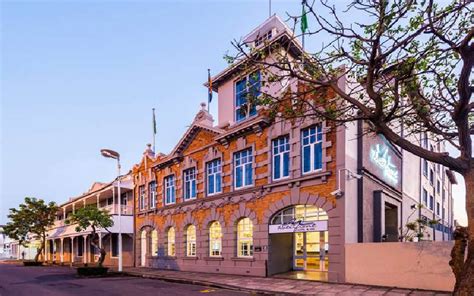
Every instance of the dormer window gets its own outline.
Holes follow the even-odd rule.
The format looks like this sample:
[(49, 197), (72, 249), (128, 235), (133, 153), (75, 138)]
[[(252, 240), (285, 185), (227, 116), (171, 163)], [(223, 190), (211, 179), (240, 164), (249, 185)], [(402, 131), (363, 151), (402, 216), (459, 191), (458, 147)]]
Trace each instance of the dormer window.
[(254, 101), (260, 94), (261, 81), (260, 80), (260, 72), (258, 71), (253, 73), (236, 82), (235, 89), (235, 118), (237, 122), (244, 120), (256, 114), (256, 105)]
[(255, 47), (256, 47), (262, 44), (266, 41), (271, 39), (272, 37), (272, 30), (269, 30), (269, 31), (261, 36), (257, 37), (257, 39), (255, 41)]

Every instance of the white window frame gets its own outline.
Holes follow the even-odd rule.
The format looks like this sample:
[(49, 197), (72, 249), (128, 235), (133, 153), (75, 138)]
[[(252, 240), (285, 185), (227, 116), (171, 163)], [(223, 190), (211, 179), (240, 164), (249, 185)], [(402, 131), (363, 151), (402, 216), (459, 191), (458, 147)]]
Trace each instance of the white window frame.
[[(290, 154), (291, 147), (290, 147), (286, 150), (281, 151), (281, 146), (285, 146), (285, 150), (287, 145), (291, 145), (289, 143), (289, 135), (285, 135), (274, 139), (272, 141), (272, 174), (272, 180), (281, 180), (289, 178), (290, 174), (290, 169), (291, 159), (289, 154)], [(287, 176), (283, 176), (284, 159), (284, 154), (288, 152), (288, 158), (289, 164), (288, 162), (289, 169), (288, 174)], [(275, 162), (276, 156), (280, 156), (280, 177), (276, 178), (274, 177), (275, 175), (275, 171), (276, 167)], [(287, 142), (283, 144), (279, 144), (279, 140), (283, 138), (287, 140)], [(276, 147), (275, 146), (279, 147), (278, 148), (278, 153), (275, 154), (274, 151)]]
[[(317, 125), (306, 127), (308, 128), (301, 129), (300, 133), (301, 139), (301, 170), (303, 175), (309, 174), (322, 171), (322, 168), (316, 169), (314, 169), (315, 159), (314, 154), (316, 145), (323, 142), (322, 136), (323, 134), (323, 129), (321, 125), (317, 123)], [(309, 137), (311, 137), (311, 134), (305, 137), (303, 136), (303, 132), (306, 130), (310, 130), (311, 128), (315, 128), (315, 138), (316, 138), (315, 142), (304, 145), (303, 143), (304, 138)], [(303, 152), (305, 147), (306, 147), (309, 146), (310, 148), (310, 170), (305, 172), (304, 169), (304, 154)], [(321, 140), (318, 140), (318, 131), (319, 127), (321, 130)]]
[[(255, 179), (253, 168), (253, 148), (248, 148), (238, 151), (233, 154), (234, 170), (234, 179), (234, 188), (237, 189), (241, 189), (253, 186), (254, 182), (254, 177)], [(246, 184), (245, 181), (246, 180), (245, 175), (245, 166), (250, 163), (251, 165), (251, 170), (252, 176), (250, 184)], [(246, 162), (245, 163), (241, 162), (238, 166), (236, 163), (237, 163), (237, 155), (239, 155), (245, 151), (249, 151), (249, 153), (245, 158)], [(242, 169), (242, 186), (238, 187), (237, 186), (237, 176), (236, 172), (239, 167), (243, 168)], [(240, 156), (240, 160), (244, 157)]]
[(155, 228), (151, 233), (151, 252), (152, 256), (158, 256), (158, 232)]
[[(217, 194), (222, 193), (222, 160), (219, 158), (213, 160), (206, 163), (206, 174), (207, 172), (206, 180), (206, 184), (207, 186), (206, 191), (208, 196), (211, 196)], [(215, 180), (214, 181), (214, 192), (210, 193), (209, 190), (209, 177), (210, 177)], [(216, 187), (217, 181), (219, 178), (220, 180), (220, 190), (218, 191), (217, 192)], [(218, 165), (214, 165), (217, 161)]]
[[(176, 202), (176, 189), (175, 185), (176, 185), (175, 175), (173, 174), (165, 177), (164, 178), (164, 201), (165, 205), (175, 204)], [(172, 202), (168, 202), (168, 194), (172, 194), (174, 197), (174, 201)], [(169, 198), (170, 200), (172, 199), (170, 198)]]
[[(213, 221), (209, 226), (209, 256), (212, 257), (222, 257), (222, 227), (218, 221)], [(213, 231), (213, 227), (214, 225), (218, 226), (219, 230), (219, 234), (218, 237), (213, 237), (214, 232)], [(213, 247), (214, 243), (218, 243), (219, 248), (218, 250), (219, 254), (213, 254)]]
[(142, 211), (146, 209), (145, 203), (146, 195), (145, 185), (141, 185), (140, 187), (139, 185), (139, 210)]
[[(237, 224), (237, 257), (249, 258), (253, 257), (253, 224), (251, 219), (247, 217), (240, 219)], [(251, 233), (251, 237), (246, 237), (245, 238), (244, 233), (249, 232)], [(247, 253), (244, 252), (244, 248), (243, 247), (245, 244), (247, 247)]]
[[(196, 240), (197, 237), (196, 228), (193, 224), (190, 224), (186, 229), (186, 256), (189, 257), (195, 257), (197, 253), (197, 249)], [(193, 234), (194, 237), (190, 238), (190, 229), (193, 229), (194, 233)]]
[[(248, 111), (244, 118), (240, 119), (237, 118), (237, 113), (241, 107), (242, 105), (237, 106), (236, 102), (237, 96), (241, 93), (237, 93), (237, 84), (241, 82), (243, 80), (245, 80), (245, 90), (244, 90), (240, 92), (244, 92), (248, 94), (251, 89), (255, 84), (259, 83), (260, 83), (260, 87), (259, 92), (261, 95), (261, 89), (262, 85), (261, 82), (262, 76), (261, 78), (261, 73), (258, 73), (259, 77), (259, 81), (254, 83), (254, 84), (250, 84), (250, 78), (258, 72), (256, 71), (255, 71), (240, 78), (234, 82), (234, 113), (234, 121), (238, 123), (242, 122), (259, 114), (258, 113), (256, 109), (256, 113), (252, 115), (250, 115), (250, 110), (253, 106), (248, 105)], [(246, 98), (246, 99), (248, 103), (248, 98)], [(257, 106), (254, 107), (257, 108)]]
[[(422, 204), (424, 204), (424, 206), (428, 208), (429, 202), (429, 197), (428, 192), (424, 187), (422, 190)], [(425, 199), (426, 196), (426, 201)]]
[[(156, 190), (157, 188), (156, 181), (150, 181), (148, 185), (149, 194), (150, 202), (149, 200), (150, 206), (151, 210), (152, 209), (156, 208), (157, 202), (157, 194)], [(152, 191), (151, 184), (155, 183), (154, 184), (154, 188)]]
[[(167, 233), (167, 256), (173, 257), (176, 256), (176, 232), (174, 228), (175, 227), (169, 227)], [(172, 232), (172, 236), (171, 234)]]
[[(197, 193), (197, 188), (196, 177), (197, 173), (196, 168), (192, 167), (194, 168), (189, 168), (183, 171), (184, 182), (183, 183), (183, 197), (185, 201), (196, 199)], [(188, 192), (187, 193), (187, 189), (186, 185), (189, 184), (189, 196), (186, 196)], [(192, 186), (194, 182), (194, 196), (192, 196)]]

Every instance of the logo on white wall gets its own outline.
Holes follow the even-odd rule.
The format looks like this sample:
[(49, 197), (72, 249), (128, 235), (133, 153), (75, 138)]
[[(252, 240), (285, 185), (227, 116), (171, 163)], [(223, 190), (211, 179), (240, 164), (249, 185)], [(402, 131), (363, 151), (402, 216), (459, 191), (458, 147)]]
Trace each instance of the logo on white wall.
[(304, 221), (294, 219), (286, 223), (274, 225), (269, 226), (269, 234), (276, 233), (284, 233), (305, 232), (324, 231), (328, 230), (328, 220), (312, 221)]
[(384, 177), (390, 182), (396, 185), (398, 182), (399, 173), (396, 166), (392, 162), (388, 147), (379, 144), (375, 144), (377, 145), (372, 146), (370, 152), (370, 158), (378, 167), (382, 169)]

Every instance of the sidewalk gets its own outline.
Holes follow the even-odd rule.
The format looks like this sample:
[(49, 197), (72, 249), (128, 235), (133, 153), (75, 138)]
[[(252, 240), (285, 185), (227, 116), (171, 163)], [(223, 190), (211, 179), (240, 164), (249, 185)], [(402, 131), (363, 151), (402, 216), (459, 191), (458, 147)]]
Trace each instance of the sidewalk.
[(416, 290), (369, 286), (349, 284), (335, 284), (322, 282), (274, 278), (270, 278), (216, 274), (162, 270), (147, 268), (125, 268), (124, 272), (129, 275), (147, 278), (151, 278), (183, 283), (189, 283), (236, 290), (272, 295), (365, 295), (369, 296), (384, 295), (388, 296), (409, 295), (450, 295), (449, 293), (445, 293), (433, 291), (422, 291)]

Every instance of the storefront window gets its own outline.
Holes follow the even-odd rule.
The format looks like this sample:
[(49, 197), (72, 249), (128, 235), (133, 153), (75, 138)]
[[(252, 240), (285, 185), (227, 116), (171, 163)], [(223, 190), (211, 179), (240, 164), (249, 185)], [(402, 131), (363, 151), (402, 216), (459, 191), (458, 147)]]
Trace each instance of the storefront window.
[(209, 229), (210, 243), (210, 256), (214, 257), (217, 256), (221, 256), (222, 254), (222, 230), (219, 222), (215, 221), (213, 222), (212, 222)]
[(175, 231), (174, 227), (170, 227), (168, 230), (167, 236), (168, 240), (168, 256), (174, 256), (176, 255), (175, 250)]
[(238, 222), (237, 227), (237, 235), (238, 243), (237, 241), (238, 249), (238, 257), (248, 257), (253, 256), (253, 226), (252, 221), (248, 218), (243, 218)]
[(196, 227), (193, 225), (189, 225), (186, 230), (186, 255), (189, 256), (196, 256)]

